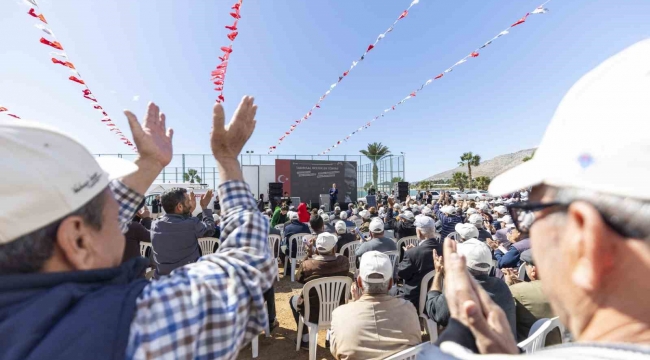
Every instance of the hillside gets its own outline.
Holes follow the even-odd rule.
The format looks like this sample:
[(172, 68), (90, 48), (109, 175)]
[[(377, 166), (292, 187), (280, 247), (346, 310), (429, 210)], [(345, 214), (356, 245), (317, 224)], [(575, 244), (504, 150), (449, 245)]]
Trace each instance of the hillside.
[[(481, 176), (486, 176), (492, 178), (522, 163), (523, 158), (532, 154), (535, 149), (527, 149), (512, 153), (498, 156), (492, 159), (481, 162), (480, 166), (472, 168), (472, 177), (475, 178)], [(454, 172), (462, 172), (467, 173), (467, 167), (459, 167), (440, 173), (424, 179), (430, 181), (451, 179)]]

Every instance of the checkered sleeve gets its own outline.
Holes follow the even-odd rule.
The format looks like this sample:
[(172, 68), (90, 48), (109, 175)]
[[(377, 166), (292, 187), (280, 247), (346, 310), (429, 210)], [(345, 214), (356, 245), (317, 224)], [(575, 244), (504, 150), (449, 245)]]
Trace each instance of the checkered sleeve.
[(236, 359), (239, 351), (265, 328), (268, 321), (263, 293), (272, 286), (278, 270), (273, 265), (267, 240), (268, 222), (259, 211), (247, 184), (242, 181), (230, 181), (220, 185), (218, 190), (222, 208), (222, 242), (217, 253), (204, 256), (197, 262), (177, 269), (168, 276), (147, 285), (137, 301), (137, 310), (131, 325), (126, 357), (140, 359), (159, 358), (182, 359)]
[(121, 228), (123, 234), (128, 230), (128, 225), (136, 212), (144, 197), (144, 196), (133, 190), (119, 180), (114, 180), (109, 183), (109, 187), (112, 191), (115, 199), (119, 205), (119, 221)]

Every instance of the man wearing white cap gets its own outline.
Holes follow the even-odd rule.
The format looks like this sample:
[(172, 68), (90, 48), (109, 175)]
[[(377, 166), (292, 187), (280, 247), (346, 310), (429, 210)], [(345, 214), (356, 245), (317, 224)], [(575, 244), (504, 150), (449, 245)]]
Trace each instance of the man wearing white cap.
[(330, 224), (330, 216), (327, 214), (325, 213), (321, 215), (321, 217), (323, 220), (324, 231), (328, 232), (334, 235), (336, 235), (336, 230), (335, 230), (333, 225)]
[[(296, 280), (300, 283), (305, 284), (310, 281), (329, 276), (350, 276), (349, 269), (349, 261), (347, 257), (336, 253), (337, 249), (336, 244), (338, 240), (336, 236), (327, 232), (323, 232), (318, 235), (316, 239), (311, 241), (308, 245), (310, 254), (314, 247), (317, 252), (302, 262), (296, 274)], [(319, 307), (319, 301), (316, 289), (312, 289), (309, 294), (310, 302), (310, 318), (306, 321), (318, 323)], [(300, 295), (295, 295), (290, 298), (290, 306), (297, 324), (299, 323), (299, 318), (298, 314), (304, 314), (304, 309), (302, 295), (302, 291)], [(301, 347), (308, 349), (308, 328), (304, 326), (302, 332)]]
[[(533, 159), (495, 178), (490, 185), (490, 193), (498, 195), (532, 186), (527, 203), (509, 205), (516, 227), (523, 216), (534, 215), (534, 221), (521, 231), (529, 231), (537, 269), (543, 282), (543, 288), (554, 311), (573, 336), (575, 342), (537, 351), (534, 356), (539, 358), (584, 359), (617, 359), (648, 358), (650, 354), (650, 282), (646, 280), (650, 272), (650, 193), (646, 173), (649, 168), (647, 153), (650, 133), (650, 40), (643, 40), (609, 59), (578, 81), (563, 99), (555, 114)], [(454, 248), (446, 246), (444, 255), (447, 274), (446, 292), (450, 304), (465, 304), (461, 307), (450, 305), (451, 315), (461, 324), (456, 330), (447, 328), (450, 336), (468, 329), (478, 350), (483, 353), (519, 354), (514, 338), (499, 329), (504, 326), (504, 313), (472, 285), (463, 267), (463, 260), (454, 255)], [(466, 350), (454, 348), (453, 355), (468, 358)], [(428, 355), (441, 358), (439, 351)], [(442, 343), (443, 349), (453, 349)]]
[(185, 358), (236, 357), (239, 350), (267, 326), (263, 293), (271, 287), (277, 273), (267, 246), (268, 223), (262, 216), (240, 170), (238, 155), (255, 127), (256, 108), (251, 97), (244, 97), (228, 127), (224, 127), (223, 107), (218, 104), (214, 106), (211, 144), (221, 180), (219, 187), (224, 225), (219, 251), (175, 270), (163, 280), (150, 282), (141, 277), (149, 261), (137, 257), (120, 265), (124, 244), (123, 232), (150, 185), (172, 158), (172, 130), (166, 128), (166, 117), (151, 102), (142, 126), (131, 112), (126, 113), (139, 154), (134, 164), (115, 157), (94, 158), (88, 150), (71, 138), (41, 125), (25, 121), (0, 121), (0, 171), (7, 175), (0, 184), (3, 208), (0, 212), (0, 320), (0, 359), (64, 359), (174, 358), (180, 354)]
[(370, 215), (371, 215), (369, 211), (367, 210), (361, 210), (359, 214), (360, 218), (362, 219), (363, 223), (359, 228), (362, 233), (366, 233), (369, 231), (369, 227), (371, 220)]
[(492, 239), (492, 237), (489, 231), (485, 230), (484, 225), (485, 227), (485, 221), (482, 215), (478, 214), (471, 214), (468, 219), (468, 223), (475, 226), (477, 228), (478, 232), (477, 239), (482, 241), (486, 241), (488, 239)]
[(398, 277), (404, 280), (403, 290), (405, 299), (410, 301), (419, 310), (419, 305), (420, 287), (422, 278), (434, 269), (432, 254), (434, 250), (442, 251), (441, 242), (436, 239), (435, 221), (429, 217), (421, 215), (415, 219), (414, 224), (417, 236), (420, 241), (419, 245), (405, 251), (403, 258), (398, 267)]
[(434, 204), (434, 213), (441, 223), (442, 227), (440, 232), (442, 239), (446, 238), (448, 234), (449, 234), (455, 231), (454, 228), (456, 224), (464, 222), (461, 216), (457, 215), (453, 207), (448, 205), (444, 206), (441, 206), (443, 199), (442, 197)]
[[(462, 243), (458, 243), (456, 246), (458, 254), (464, 256), (466, 260), (467, 271), (496, 304), (504, 311), (507, 319), (507, 329), (511, 337), (516, 335), (516, 321), (515, 317), (516, 311), (515, 304), (512, 298), (512, 294), (507, 284), (503, 280), (493, 277), (487, 276), (491, 268), (492, 258), (492, 253), (486, 244), (476, 239), (470, 239)], [(445, 268), (442, 263), (442, 259), (437, 252), (434, 256), (434, 260), (436, 267), (436, 271), (433, 282), (427, 295), (426, 310), (429, 317), (434, 320), (437, 324), (445, 327), (448, 325), (450, 317), (449, 305), (445, 294), (442, 293), (442, 284), (445, 273)]]
[(473, 224), (465, 223), (458, 223), (460, 224), (456, 224), (455, 229), (456, 233), (458, 234), (460, 238), (458, 242), (463, 242), (470, 239), (474, 239), (478, 237), (478, 229)]
[[(421, 343), (421, 335), (419, 321), (416, 309), (408, 301), (391, 296), (388, 293), (393, 283), (393, 267), (390, 258), (385, 254), (375, 251), (370, 251), (365, 254), (361, 260), (359, 268), (359, 274), (352, 292), (353, 300), (349, 303), (333, 310), (330, 337), (330, 350), (335, 359), (356, 360), (377, 360), (382, 359), (407, 348)], [(363, 295), (359, 296), (358, 289), (362, 290)]]
[[(340, 220), (334, 225), (338, 239), (336, 245), (338, 250), (342, 249), (343, 246), (349, 243), (356, 241), (356, 235), (351, 233), (347, 232), (347, 226), (345, 222)], [(345, 256), (349, 256), (348, 254), (341, 254)], [(341, 213), (345, 215), (345, 212)], [(346, 249), (346, 253), (349, 251)]]
[(346, 225), (348, 227), (355, 227), (355, 223), (351, 221), (348, 220), (347, 212), (343, 211), (340, 216), (342, 222), (343, 221)]
[(395, 235), (395, 239), (398, 240), (404, 237), (412, 236), (416, 236), (416, 231), (415, 227), (413, 223), (415, 219), (413, 212), (406, 210), (397, 217), (393, 223), (393, 227)]
[(355, 253), (357, 257), (357, 266), (359, 263), (359, 258), (365, 253), (372, 250), (382, 252), (393, 251), (397, 250), (395, 241), (389, 238), (384, 237), (384, 224), (382, 220), (378, 218), (374, 218), (369, 225), (369, 230), (371, 238), (369, 241), (361, 240), (364, 241), (357, 249)]

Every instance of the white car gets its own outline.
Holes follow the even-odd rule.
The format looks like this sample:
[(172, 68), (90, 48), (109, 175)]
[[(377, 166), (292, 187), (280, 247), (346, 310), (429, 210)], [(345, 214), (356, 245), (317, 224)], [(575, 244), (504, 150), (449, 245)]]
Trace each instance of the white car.
[(449, 192), (452, 198), (457, 201), (461, 200), (465, 200), (468, 199), (468, 195), (462, 192), (458, 191), (451, 191)]
[(474, 190), (466, 192), (468, 200), (481, 201), (487, 200), (488, 201), (493, 199), (493, 198), (487, 191), (481, 190)]

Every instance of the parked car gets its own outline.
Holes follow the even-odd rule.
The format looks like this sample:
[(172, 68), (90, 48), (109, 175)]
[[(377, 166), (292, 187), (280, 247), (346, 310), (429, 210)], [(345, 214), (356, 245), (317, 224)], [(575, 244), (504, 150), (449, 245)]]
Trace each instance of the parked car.
[(481, 201), (488, 200), (488, 201), (493, 199), (493, 198), (487, 191), (481, 190), (473, 190), (471, 191), (467, 191), (466, 193), (469, 200)]
[(428, 190), (430, 193), (430, 200), (435, 201), (439, 200), (440, 196), (440, 192), (436, 190)]
[(457, 201), (461, 200), (465, 200), (468, 198), (467, 194), (464, 193), (459, 191), (450, 191), (450, 194), (453, 199)]

